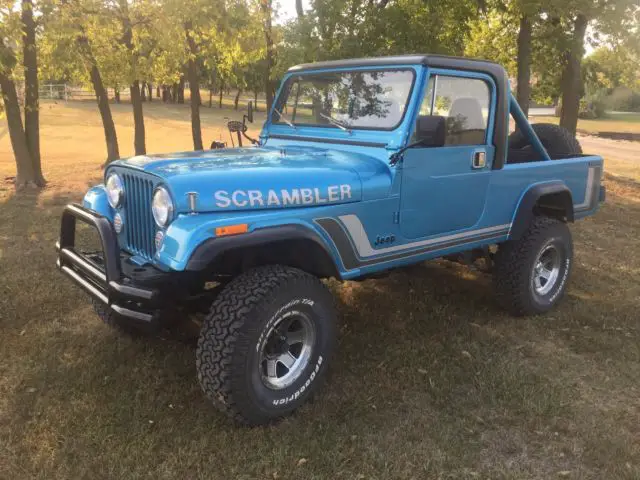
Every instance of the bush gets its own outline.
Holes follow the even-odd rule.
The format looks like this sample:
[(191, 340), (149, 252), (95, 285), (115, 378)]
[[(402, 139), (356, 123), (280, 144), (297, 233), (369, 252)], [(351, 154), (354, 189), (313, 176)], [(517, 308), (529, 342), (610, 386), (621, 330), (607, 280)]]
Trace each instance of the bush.
[(640, 112), (640, 92), (634, 91), (627, 87), (616, 87), (606, 99), (607, 108), (611, 110), (629, 112)]
[(584, 119), (592, 119), (603, 118), (606, 114), (607, 106), (604, 92), (601, 91), (580, 99), (579, 118)]

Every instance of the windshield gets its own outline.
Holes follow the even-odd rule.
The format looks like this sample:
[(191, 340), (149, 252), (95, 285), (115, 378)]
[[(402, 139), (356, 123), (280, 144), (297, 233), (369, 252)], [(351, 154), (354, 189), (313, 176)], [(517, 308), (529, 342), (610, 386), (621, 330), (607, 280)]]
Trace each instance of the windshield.
[(397, 69), (393, 70), (323, 72), (294, 75), (288, 79), (276, 104), (272, 116), (272, 123), (288, 125), (294, 128), (298, 125), (338, 128), (345, 130), (356, 129), (377, 129), (390, 130), (396, 128), (402, 120), (406, 109), (416, 73), (410, 69)]

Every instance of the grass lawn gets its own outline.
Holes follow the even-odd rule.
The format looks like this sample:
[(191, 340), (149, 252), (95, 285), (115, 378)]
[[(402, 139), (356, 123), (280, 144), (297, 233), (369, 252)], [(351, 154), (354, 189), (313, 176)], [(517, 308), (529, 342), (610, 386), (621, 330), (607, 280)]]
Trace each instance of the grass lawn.
[[(640, 133), (640, 113), (614, 113), (612, 112), (607, 114), (606, 118), (594, 120), (586, 120), (580, 119), (577, 126), (578, 130), (587, 133), (610, 132)], [(559, 117), (554, 117), (537, 116), (532, 118), (532, 121), (538, 123), (559, 123)]]
[[(385, 279), (330, 284), (340, 303), (339, 345), (326, 386), (315, 401), (277, 425), (251, 429), (235, 426), (207, 403), (195, 379), (194, 343), (166, 334), (151, 338), (131, 338), (103, 326), (93, 313), (87, 297), (54, 269), (60, 212), (67, 202), (80, 200), (86, 187), (102, 178), (99, 165), (104, 161), (104, 138), (94, 104), (43, 104), (42, 147), (49, 187), (40, 194), (15, 194), (6, 177), (16, 174), (7, 135), (0, 142), (0, 479), (142, 478), (303, 479), (513, 478), (640, 479), (640, 261), (638, 238), (640, 230), (640, 172), (635, 168), (606, 178), (609, 200), (598, 215), (573, 225), (576, 259), (567, 297), (556, 311), (537, 318), (513, 318), (500, 311), (493, 300), (489, 275), (447, 262), (430, 262), (391, 274)], [(148, 151), (190, 149), (189, 106), (154, 106), (145, 106)], [(131, 152), (133, 131), (129, 105), (113, 107), (123, 156)], [(222, 135), (222, 117), (239, 118), (233, 111), (204, 108), (203, 131), (207, 141)]]

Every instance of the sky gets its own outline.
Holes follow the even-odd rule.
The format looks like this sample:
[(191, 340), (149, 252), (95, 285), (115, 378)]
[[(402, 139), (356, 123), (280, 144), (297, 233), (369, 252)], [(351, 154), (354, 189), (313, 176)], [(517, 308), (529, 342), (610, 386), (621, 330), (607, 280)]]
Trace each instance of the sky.
[[(289, 20), (295, 18), (296, 14), (295, 4), (295, 0), (276, 0), (279, 5), (278, 12), (278, 16), (276, 19), (276, 23), (280, 24), (284, 23)], [(310, 4), (310, 0), (303, 0), (303, 7), (305, 11), (309, 8)]]

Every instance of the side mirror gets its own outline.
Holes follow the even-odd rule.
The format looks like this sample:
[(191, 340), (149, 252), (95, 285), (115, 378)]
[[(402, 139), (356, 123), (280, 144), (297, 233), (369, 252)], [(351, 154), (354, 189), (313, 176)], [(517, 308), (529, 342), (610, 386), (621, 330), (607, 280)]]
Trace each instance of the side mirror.
[(416, 141), (421, 143), (422, 146), (433, 147), (441, 147), (445, 145), (446, 131), (446, 124), (445, 117), (432, 115), (421, 115), (417, 117), (415, 135)]
[(253, 123), (253, 102), (251, 101), (248, 102), (248, 107), (247, 120), (252, 123)]

